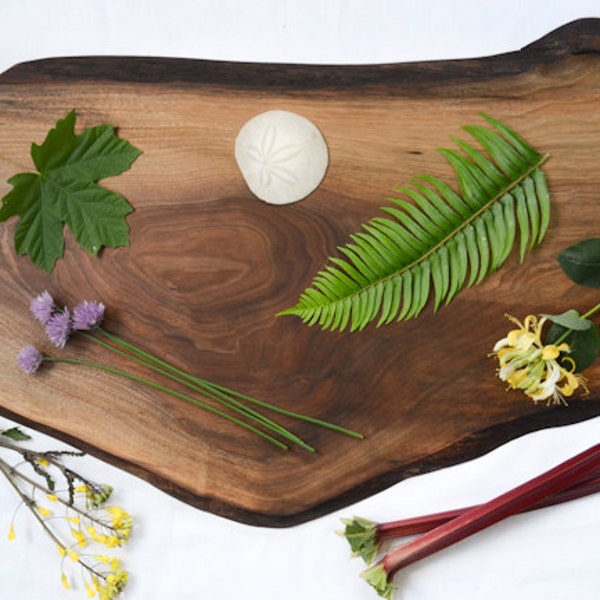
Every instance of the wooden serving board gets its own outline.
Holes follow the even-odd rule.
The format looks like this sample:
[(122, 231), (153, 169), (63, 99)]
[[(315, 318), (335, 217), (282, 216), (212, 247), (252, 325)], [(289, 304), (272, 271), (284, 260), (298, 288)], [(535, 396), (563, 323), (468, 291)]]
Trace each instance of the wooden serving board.
[[(102, 183), (125, 196), (133, 206), (130, 247), (106, 250), (96, 259), (77, 247), (68, 233), (65, 255), (50, 277), (13, 250), (14, 219), (1, 225), (0, 413), (54, 435), (135, 474), (192, 505), (246, 523), (285, 527), (325, 514), (413, 475), (476, 457), (517, 436), (541, 428), (576, 422), (600, 414), (600, 363), (587, 370), (591, 394), (573, 399), (568, 408), (532, 404), (519, 392), (506, 392), (487, 353), (510, 327), (504, 315), (585, 310), (599, 301), (596, 292), (573, 285), (560, 269), (555, 255), (569, 244), (600, 234), (600, 20), (580, 20), (558, 30), (519, 52), (474, 60), (362, 66), (312, 66), (241, 64), (153, 58), (59, 58), (18, 65), (0, 77), (0, 154), (30, 170), (29, 146), (75, 106), (79, 129), (109, 122), (143, 153), (128, 173)], [(552, 222), (545, 241), (520, 264), (515, 256), (483, 284), (460, 293), (454, 301), (434, 314), (429, 305), (418, 319), (360, 333), (327, 333), (276, 313), (293, 304), (329, 256), (382, 207), (397, 185), (407, 184), (415, 173), (429, 173), (453, 183), (452, 173), (436, 147), (453, 147), (450, 136), (466, 137), (460, 125), (482, 122), (481, 110), (514, 127), (535, 149), (552, 154), (545, 167), (553, 200)], [(319, 451), (281, 451), (195, 406), (109, 375), (68, 365), (55, 365), (30, 378), (17, 370), (15, 357), (22, 346), (31, 342), (55, 354), (27, 310), (31, 299), (46, 288), (65, 305), (88, 299), (100, 299), (107, 305), (107, 328), (208, 379), (293, 410), (334, 421), (364, 433), (363, 442), (283, 419)], [(312, 120), (322, 130), (330, 150), (331, 165), (320, 188), (304, 201), (286, 206), (270, 206), (251, 196), (235, 164), (233, 148), (238, 130), (250, 117), (270, 109), (292, 110)], [(100, 359), (103, 353), (80, 338), (69, 345), (64, 355)], [(22, 169), (0, 160), (0, 181)]]

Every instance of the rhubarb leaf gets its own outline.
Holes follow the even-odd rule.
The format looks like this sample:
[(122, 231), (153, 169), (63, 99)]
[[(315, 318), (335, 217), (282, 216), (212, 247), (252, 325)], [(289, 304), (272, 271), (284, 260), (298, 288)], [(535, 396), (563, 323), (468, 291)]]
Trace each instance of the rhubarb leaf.
[(73, 109), (51, 129), (41, 145), (31, 144), (31, 155), (37, 171), (17, 174), (7, 180), (14, 188), (4, 196), (0, 214), (0, 222), (18, 215), (19, 222), (14, 235), (15, 248), (18, 254), (27, 254), (35, 264), (47, 272), (51, 272), (56, 262), (64, 253), (64, 224), (68, 226), (78, 243), (91, 254), (97, 255), (103, 247), (126, 246), (129, 242), (129, 230), (125, 217), (134, 209), (122, 196), (97, 184), (100, 179), (118, 175), (129, 169), (141, 152), (128, 142), (115, 136), (114, 125), (106, 124), (87, 129), (78, 136), (75, 132), (76, 113)]

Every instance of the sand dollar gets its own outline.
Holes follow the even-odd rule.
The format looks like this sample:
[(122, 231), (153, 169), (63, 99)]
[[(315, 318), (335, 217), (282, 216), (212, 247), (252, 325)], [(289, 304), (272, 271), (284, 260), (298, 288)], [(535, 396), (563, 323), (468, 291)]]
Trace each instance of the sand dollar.
[(327, 145), (319, 129), (309, 120), (302, 116), (292, 112), (281, 110), (271, 110), (258, 115), (249, 120), (240, 130), (235, 143), (235, 155), (237, 163), (246, 182), (252, 193), (265, 202), (281, 205), (294, 202), (305, 198), (317, 188), (325, 175), (329, 159)]

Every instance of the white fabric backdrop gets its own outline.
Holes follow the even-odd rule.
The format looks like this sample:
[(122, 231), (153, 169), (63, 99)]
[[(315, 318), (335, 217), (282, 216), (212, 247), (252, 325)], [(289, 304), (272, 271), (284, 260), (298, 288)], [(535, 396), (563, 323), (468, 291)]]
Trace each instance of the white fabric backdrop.
[[(484, 56), (519, 49), (561, 25), (580, 17), (600, 17), (600, 1), (561, 2), (509, 0), (428, 1), (292, 0), (172, 0), (167, 3), (151, 0), (53, 0), (4, 0), (0, 5), (0, 72), (25, 60), (68, 55), (146, 55), (245, 61), (323, 63), (374, 63)], [(520, 438), (475, 461), (402, 482), (380, 494), (336, 513), (297, 527), (279, 530), (249, 527), (207, 514), (178, 502), (140, 480), (88, 456), (78, 463), (80, 471), (116, 487), (116, 499), (135, 516), (135, 534), (123, 557), (132, 577), (125, 596), (129, 600), (215, 600), (364, 600), (377, 596), (358, 576), (363, 566), (350, 558), (346, 542), (334, 534), (340, 518), (357, 514), (377, 521), (437, 511), (487, 500), (598, 442), (600, 435), (600, 418), (576, 425), (544, 431)], [(396, 597), (405, 600), (588, 600), (600, 596), (600, 496), (596, 496), (511, 519), (405, 570), (396, 580), (400, 588)], [(4, 481), (0, 481), (0, 600), (60, 600), (87, 596), (82, 589), (65, 591), (60, 582), (60, 562), (53, 546), (23, 509), (16, 520), (18, 538), (10, 543), (4, 534), (18, 502)], [(46, 448), (62, 445), (33, 431), (37, 445)], [(1, 420), (0, 429), (11, 424)]]

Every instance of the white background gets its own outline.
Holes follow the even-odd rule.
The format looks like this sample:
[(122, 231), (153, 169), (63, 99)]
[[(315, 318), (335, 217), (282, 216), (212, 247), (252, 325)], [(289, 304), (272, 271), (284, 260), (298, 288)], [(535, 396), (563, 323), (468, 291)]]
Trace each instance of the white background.
[[(581, 17), (600, 17), (600, 2), (589, 0), (570, 2), (539, 0), (470, 1), (258, 0), (119, 1), (3, 0), (0, 4), (0, 71), (27, 60), (66, 55), (145, 55), (244, 61), (315, 63), (372, 63), (474, 57), (517, 50), (563, 24)], [(178, 502), (138, 479), (89, 457), (76, 464), (89, 476), (115, 485), (117, 500), (135, 516), (135, 536), (123, 556), (132, 577), (125, 596), (129, 600), (249, 600), (359, 600), (377, 597), (358, 577), (362, 564), (350, 559), (346, 542), (335, 534), (340, 518), (357, 514), (377, 521), (443, 510), (487, 500), (598, 442), (600, 435), (600, 418), (577, 425), (539, 432), (519, 439), (475, 461), (402, 482), (380, 494), (336, 513), (297, 527), (279, 530), (249, 527), (207, 514)], [(395, 597), (405, 600), (588, 600), (600, 597), (600, 496), (596, 496), (511, 519), (403, 571), (396, 581), (401, 588)], [(9, 543), (5, 533), (18, 501), (6, 484), (0, 481), (0, 600), (57, 600), (86, 597), (83, 590), (65, 592), (59, 580), (60, 568), (57, 552), (24, 509), (16, 519), (18, 539)], [(33, 431), (37, 445), (45, 449), (62, 445)], [(1, 420), (1, 429), (11, 424)]]

